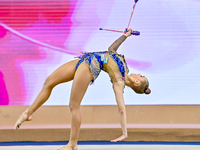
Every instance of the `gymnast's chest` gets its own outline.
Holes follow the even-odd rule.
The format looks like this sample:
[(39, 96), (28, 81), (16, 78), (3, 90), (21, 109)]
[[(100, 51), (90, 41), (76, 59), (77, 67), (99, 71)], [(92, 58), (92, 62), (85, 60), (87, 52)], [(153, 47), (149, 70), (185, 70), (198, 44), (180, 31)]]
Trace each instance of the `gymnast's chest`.
[(125, 71), (126, 69), (125, 63), (124, 63), (122, 58), (119, 57), (119, 60), (120, 58), (122, 64), (121, 65), (121, 66), (116, 61), (113, 57), (108, 54), (103, 54), (105, 55), (101, 55), (101, 59), (103, 62), (103, 70), (109, 74), (110, 76), (111, 77), (112, 77), (116, 74), (120, 73), (121, 74), (120, 70), (119, 69), (120, 67), (123, 67)]

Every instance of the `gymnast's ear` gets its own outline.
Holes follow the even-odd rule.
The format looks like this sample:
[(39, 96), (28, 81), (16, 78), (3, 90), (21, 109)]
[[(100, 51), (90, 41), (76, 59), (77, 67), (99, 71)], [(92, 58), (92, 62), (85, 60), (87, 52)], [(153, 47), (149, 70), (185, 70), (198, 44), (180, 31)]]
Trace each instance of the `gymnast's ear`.
[(150, 94), (151, 92), (151, 90), (149, 88), (145, 90), (145, 94)]
[(140, 85), (140, 81), (136, 79), (134, 82), (135, 85), (139, 86)]

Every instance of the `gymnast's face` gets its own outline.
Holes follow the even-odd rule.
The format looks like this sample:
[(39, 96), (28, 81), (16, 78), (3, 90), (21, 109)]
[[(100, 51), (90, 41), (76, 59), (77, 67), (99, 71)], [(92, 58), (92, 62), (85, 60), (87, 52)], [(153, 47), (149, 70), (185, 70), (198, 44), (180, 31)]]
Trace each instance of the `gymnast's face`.
[(136, 93), (141, 94), (145, 93), (146, 94), (150, 94), (151, 92), (151, 90), (147, 87), (149, 87), (149, 83), (146, 77), (141, 75), (142, 74), (131, 74), (130, 77), (131, 82), (130, 82), (131, 84), (129, 85)]
[[(146, 82), (147, 84), (148, 81), (146, 77), (141, 75), (141, 74), (131, 74), (130, 77), (132, 77), (132, 79), (137, 83), (138, 82), (139, 85), (139, 82)], [(140, 81), (138, 82), (138, 81)]]

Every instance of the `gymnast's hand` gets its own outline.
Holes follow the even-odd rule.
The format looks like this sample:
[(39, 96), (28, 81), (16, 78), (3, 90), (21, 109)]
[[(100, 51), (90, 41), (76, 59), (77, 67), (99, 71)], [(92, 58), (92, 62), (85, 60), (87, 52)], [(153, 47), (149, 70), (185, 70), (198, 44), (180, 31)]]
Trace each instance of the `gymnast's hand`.
[(128, 137), (125, 135), (123, 135), (118, 138), (110, 141), (112, 142), (116, 142), (124, 140), (124, 139)]
[[(132, 33), (131, 35), (132, 29), (129, 29), (128, 32), (126, 32), (123, 34), (128, 37), (132, 35)], [(126, 29), (124, 30), (126, 31)]]

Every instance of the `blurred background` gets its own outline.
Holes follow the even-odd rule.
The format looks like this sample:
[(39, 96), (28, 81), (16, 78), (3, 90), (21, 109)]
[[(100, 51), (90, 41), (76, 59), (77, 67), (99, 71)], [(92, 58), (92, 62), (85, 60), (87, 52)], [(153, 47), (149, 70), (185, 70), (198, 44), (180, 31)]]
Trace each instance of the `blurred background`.
[[(127, 26), (134, 3), (133, 0), (128, 0), (124, 1), (118, 0), (35, 0), (0, 0), (1, 5), (0, 8), (0, 105), (18, 105), (27, 106), (32, 103), (41, 89), (45, 79), (49, 75), (58, 67), (80, 55), (80, 52), (101, 51), (105, 51), (122, 34), (113, 32), (100, 31), (99, 28), (119, 30), (124, 30)], [(146, 76), (149, 80), (152, 94), (148, 95), (136, 95), (130, 88), (126, 87), (124, 92), (125, 102), (128, 105), (191, 105), (200, 104), (199, 98), (200, 96), (199, 88), (200, 82), (199, 78), (200, 74), (200, 14), (200, 1), (196, 0), (164, 0), (142, 1), (142, 0), (137, 3), (130, 26), (134, 30), (140, 31), (141, 35), (128, 38), (117, 51), (125, 56), (131, 73), (139, 73)], [(108, 75), (102, 71), (101, 74), (94, 84), (90, 86), (82, 102), (82, 105), (114, 105), (116, 104), (111, 82)], [(71, 82), (59, 85), (54, 89), (50, 98), (44, 105), (55, 106), (68, 105), (71, 85)]]

